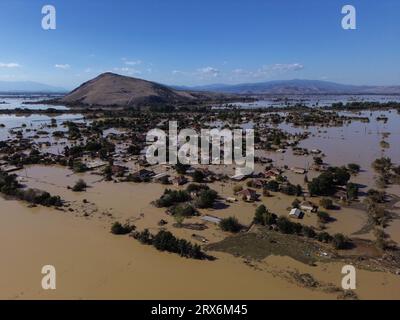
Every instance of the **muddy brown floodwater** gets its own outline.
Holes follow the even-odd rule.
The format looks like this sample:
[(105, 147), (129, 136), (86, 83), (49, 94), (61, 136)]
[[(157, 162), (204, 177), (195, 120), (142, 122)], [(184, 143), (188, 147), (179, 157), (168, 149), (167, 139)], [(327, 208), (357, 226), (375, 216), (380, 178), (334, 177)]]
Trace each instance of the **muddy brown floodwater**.
[[(288, 258), (270, 257), (259, 263), (260, 268), (256, 269), (248, 266), (240, 259), (224, 254), (216, 254), (217, 261), (201, 261), (185, 259), (172, 254), (158, 252), (151, 247), (144, 246), (126, 236), (114, 236), (109, 233), (109, 227), (103, 223), (73, 217), (52, 209), (44, 208), (29, 208), (19, 202), (0, 199), (1, 210), (0, 221), (0, 251), (2, 255), (2, 262), (0, 266), (0, 298), (9, 299), (164, 299), (334, 299), (337, 295), (301, 287), (279, 276), (285, 270), (296, 270), (313, 274), (316, 279), (333, 283), (339, 285), (341, 280), (340, 265), (333, 264), (310, 267)], [(359, 270), (357, 295), (361, 298), (400, 298), (400, 278), (393, 275)], [(55, 265), (57, 272), (57, 289), (53, 291), (44, 291), (41, 287), (41, 267), (48, 264)]]

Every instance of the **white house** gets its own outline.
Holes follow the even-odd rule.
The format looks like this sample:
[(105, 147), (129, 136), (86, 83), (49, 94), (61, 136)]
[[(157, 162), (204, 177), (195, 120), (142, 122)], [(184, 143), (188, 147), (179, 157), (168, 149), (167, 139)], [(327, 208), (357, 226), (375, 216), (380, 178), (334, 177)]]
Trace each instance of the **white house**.
[(303, 213), (300, 209), (294, 208), (290, 211), (289, 216), (294, 218), (301, 219), (303, 215)]
[(318, 207), (313, 204), (312, 202), (308, 201), (303, 201), (300, 205), (300, 209), (306, 211), (310, 212), (314, 212), (317, 211)]

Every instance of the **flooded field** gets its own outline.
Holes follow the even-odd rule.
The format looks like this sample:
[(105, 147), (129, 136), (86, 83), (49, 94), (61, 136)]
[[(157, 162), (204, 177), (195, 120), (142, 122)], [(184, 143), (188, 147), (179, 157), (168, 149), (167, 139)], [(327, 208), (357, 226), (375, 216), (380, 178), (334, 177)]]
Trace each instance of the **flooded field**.
[(394, 101), (399, 103), (400, 99), (400, 95), (312, 95), (302, 94), (300, 95), (269, 95), (257, 97), (260, 100), (249, 103), (236, 103), (235, 105), (239, 106), (242, 108), (255, 108), (276, 107), (280, 107), (284, 106), (288, 107), (300, 104), (310, 107), (320, 107), (329, 106), (335, 103), (345, 103), (357, 101), (358, 102), (375, 102), (382, 103)]
[[(262, 189), (254, 188), (259, 197), (258, 201), (244, 201), (234, 189), (247, 189), (250, 178), (239, 181), (227, 178), (206, 181), (207, 186), (218, 193), (218, 200), (209, 208), (197, 208), (197, 215), (186, 217), (182, 226), (166, 207), (157, 207), (154, 202), (162, 196), (166, 189), (183, 190), (188, 186), (173, 183), (165, 184), (152, 180), (140, 182), (126, 179), (143, 169), (139, 156), (126, 155), (128, 147), (140, 136), (128, 136), (136, 127), (114, 125), (102, 130), (91, 132), (94, 121), (88, 121), (80, 114), (66, 114), (55, 116), (30, 114), (25, 116), (0, 115), (0, 140), (8, 144), (21, 140), (33, 141), (35, 150), (48, 154), (61, 163), (28, 163), (12, 171), (24, 189), (41, 190), (63, 199), (63, 207), (55, 208), (33, 205), (7, 197), (0, 197), (0, 251), (2, 255), (1, 274), (8, 276), (0, 278), (0, 298), (11, 299), (106, 299), (341, 299), (343, 292), (341, 285), (343, 260), (321, 259), (308, 263), (307, 257), (282, 248), (297, 238), (284, 235), (264, 239), (266, 245), (254, 256), (245, 245), (254, 243), (253, 223), (256, 209), (262, 204), (279, 217), (287, 217), (295, 202), (307, 200), (318, 206), (324, 197), (310, 195), (306, 192), (300, 195), (289, 195), (273, 190), (264, 195)], [(300, 223), (316, 231), (343, 235), (357, 241), (376, 241), (373, 229), (367, 228), (371, 221), (363, 203), (370, 188), (382, 189), (376, 184), (377, 174), (370, 165), (379, 157), (390, 157), (395, 165), (400, 165), (400, 150), (397, 146), (400, 135), (400, 114), (395, 110), (342, 112), (342, 116), (368, 118), (369, 122), (354, 120), (336, 126), (320, 124), (301, 126), (288, 122), (273, 124), (245, 118), (238, 125), (243, 128), (272, 128), (289, 135), (307, 135), (297, 143), (299, 148), (318, 151), (324, 165), (339, 167), (357, 162), (361, 168), (360, 173), (351, 175), (350, 181), (360, 186), (359, 198), (350, 204), (334, 198), (332, 207), (324, 210), (330, 215), (330, 222), (322, 224), (316, 212), (305, 210)], [(118, 236), (111, 234), (110, 229), (114, 222), (133, 224), (138, 230), (148, 229), (153, 235), (162, 230), (169, 231), (177, 237), (200, 245), (215, 261), (187, 259), (175, 254), (157, 251), (154, 247), (144, 245), (129, 236)], [(281, 151), (258, 148), (256, 156), (270, 159), (272, 168), (280, 171), (279, 176), (306, 191), (310, 181), (321, 173), (313, 169), (315, 154), (296, 155), (294, 147)], [(361, 299), (400, 299), (400, 276), (385, 269), (364, 267), (357, 268), (357, 297)], [(83, 152), (79, 159), (83, 164), (99, 163), (92, 168), (78, 172), (73, 163), (59, 161), (64, 155), (66, 149), (81, 148), (96, 138), (114, 145), (112, 160), (99, 159), (92, 151)], [(41, 267), (47, 264), (56, 265), (58, 276), (58, 289), (50, 293), (40, 289)], [(400, 243), (400, 200), (389, 208), (393, 215), (384, 229), (396, 245)], [(221, 219), (235, 217), (245, 230), (236, 238), (232, 233), (222, 230), (218, 224), (203, 220), (205, 216)], [(199, 166), (193, 169), (209, 171), (216, 175), (230, 177), (236, 171), (234, 166), (219, 165)], [(178, 176), (177, 170), (169, 166), (155, 165), (146, 168), (156, 175)], [(395, 183), (387, 186), (386, 193), (395, 199), (400, 196), (400, 186)], [(119, 177), (114, 173), (108, 180), (104, 169), (108, 167), (117, 169), (124, 166), (125, 170)], [(87, 184), (83, 192), (74, 192), (73, 187), (79, 179)], [(255, 164), (255, 173), (267, 173), (266, 163)], [(319, 285), (309, 286), (298, 281), (306, 276)], [(205, 122), (210, 126), (222, 127), (225, 123), (221, 120)], [(71, 138), (71, 129), (80, 131), (80, 138)], [(283, 247), (274, 246), (268, 251), (268, 243), (280, 242)], [(304, 172), (297, 174), (293, 168), (303, 168)], [(192, 175), (186, 174), (190, 184), (194, 179)], [(65, 125), (66, 122), (76, 123), (77, 127)]]
[[(60, 105), (61, 106), (50, 106), (46, 104), (36, 103), (40, 101), (59, 97), (59, 95), (47, 95), (45, 96), (37, 94), (38, 95), (32, 95), (26, 96), (28, 95), (0, 95), (0, 111), (3, 110), (19, 109), (40, 110), (51, 108), (58, 110), (68, 110), (68, 107)], [(28, 104), (33, 102), (36, 104)]]
[[(311, 273), (316, 279), (339, 286), (341, 279), (341, 264), (322, 264), (316, 267), (310, 267), (288, 258), (280, 257), (270, 257), (258, 263), (256, 268), (246, 265), (242, 260), (226, 254), (216, 254), (218, 260), (209, 262), (184, 259), (171, 254), (158, 252), (127, 237), (116, 237), (110, 234), (108, 225), (71, 216), (54, 210), (40, 208), (30, 209), (16, 201), (5, 201), (0, 199), (2, 210), (0, 221), (1, 238), (0, 245), (3, 260), (0, 271), (8, 277), (0, 277), (1, 299), (336, 299), (338, 292), (331, 293), (302, 287), (295, 283), (283, 270)], [(361, 299), (398, 299), (400, 280), (398, 276), (360, 270), (358, 274), (359, 284), (357, 293)], [(42, 265), (51, 264), (57, 267), (58, 275), (58, 289), (54, 291), (43, 291), (40, 286)], [(19, 226), (17, 231), (9, 226)], [(9, 243), (13, 244), (11, 251)]]

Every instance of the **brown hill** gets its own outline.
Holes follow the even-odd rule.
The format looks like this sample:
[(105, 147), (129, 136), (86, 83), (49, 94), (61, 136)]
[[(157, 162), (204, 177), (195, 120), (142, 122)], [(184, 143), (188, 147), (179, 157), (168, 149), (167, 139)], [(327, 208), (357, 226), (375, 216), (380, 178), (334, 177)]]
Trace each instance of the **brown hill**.
[(209, 97), (207, 93), (195, 93), (187, 91), (183, 91), (175, 90), (166, 86), (140, 79), (119, 75), (112, 73), (104, 73), (80, 86), (61, 99), (62, 103), (73, 105), (108, 106), (134, 106), (150, 104), (165, 103), (183, 103), (205, 98)]

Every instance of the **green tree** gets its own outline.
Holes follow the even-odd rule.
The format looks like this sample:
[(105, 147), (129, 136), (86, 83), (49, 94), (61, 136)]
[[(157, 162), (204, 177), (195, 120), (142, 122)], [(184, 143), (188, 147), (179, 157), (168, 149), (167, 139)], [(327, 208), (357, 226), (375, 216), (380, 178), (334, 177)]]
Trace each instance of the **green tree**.
[(360, 165), (353, 163), (349, 163), (347, 167), (349, 171), (353, 174), (357, 174), (359, 173), (361, 168)]
[(261, 205), (256, 209), (254, 218), (253, 220), (255, 224), (266, 225), (271, 225), (276, 223), (277, 216), (274, 214), (268, 211), (265, 205)]
[(235, 233), (239, 232), (242, 228), (242, 226), (238, 221), (236, 217), (229, 217), (221, 220), (219, 224), (220, 228), (224, 231)]
[(332, 209), (333, 207), (333, 201), (329, 198), (322, 198), (320, 201), (320, 205), (325, 209)]
[(121, 223), (117, 222), (115, 222), (111, 227), (111, 233), (115, 234), (116, 235), (122, 235), (127, 234), (131, 232), (135, 229), (135, 227), (128, 224), (122, 225)]
[(193, 181), (198, 183), (202, 183), (204, 180), (205, 176), (203, 172), (199, 170), (195, 170), (195, 172), (193, 174)]
[(72, 191), (77, 192), (81, 192), (86, 190), (87, 186), (86, 182), (82, 179), (79, 179), (75, 184), (72, 189)]
[(324, 224), (329, 222), (331, 218), (329, 214), (327, 212), (323, 211), (319, 211), (317, 214), (318, 218), (321, 223), (325, 223)]
[(342, 234), (338, 233), (334, 235), (332, 239), (332, 243), (335, 249), (345, 249), (348, 245), (348, 241), (344, 235)]
[(348, 183), (347, 186), (347, 195), (349, 200), (354, 200), (358, 198), (358, 196), (359, 188), (357, 184), (353, 183)]

